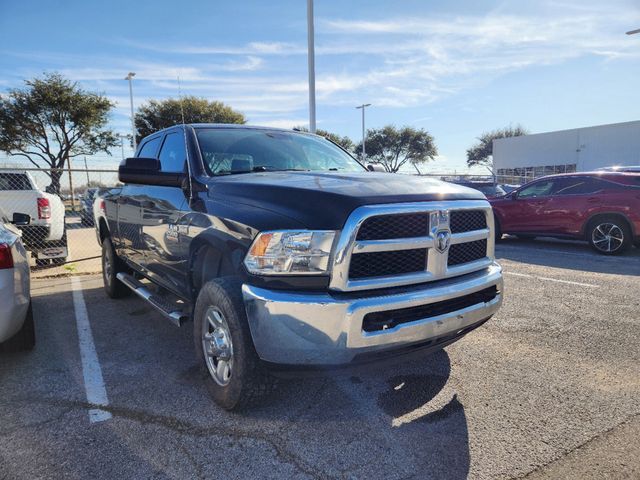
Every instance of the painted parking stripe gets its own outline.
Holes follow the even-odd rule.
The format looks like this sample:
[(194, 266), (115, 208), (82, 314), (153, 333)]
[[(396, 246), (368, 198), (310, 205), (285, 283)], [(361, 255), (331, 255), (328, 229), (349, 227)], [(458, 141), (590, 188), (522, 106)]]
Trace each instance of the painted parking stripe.
[(597, 288), (599, 286), (591, 284), (584, 283), (571, 281), (552, 278), (534, 275), (505, 271), (503, 271), (504, 274), (528, 278), (531, 278), (540, 280), (573, 285), (593, 288)]
[[(82, 292), (82, 285), (78, 278), (72, 277), (73, 301), (77, 327), (82, 368), (85, 389), (87, 402), (94, 405), (107, 406), (109, 404), (101, 368), (96, 351), (86, 306)], [(91, 423), (101, 422), (109, 419), (113, 416), (109, 412), (99, 409), (89, 409), (89, 419)]]

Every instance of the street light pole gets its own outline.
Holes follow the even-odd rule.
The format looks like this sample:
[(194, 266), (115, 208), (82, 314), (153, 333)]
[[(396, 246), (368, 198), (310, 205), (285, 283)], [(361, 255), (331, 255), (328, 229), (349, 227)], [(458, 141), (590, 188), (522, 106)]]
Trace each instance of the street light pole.
[(365, 124), (365, 108), (371, 106), (371, 104), (363, 104), (354, 108), (363, 110), (362, 111), (362, 162), (364, 163), (366, 160), (365, 139), (366, 139)]
[(313, 0), (307, 0), (307, 12), (308, 34), (308, 57), (309, 109), (309, 129), (311, 133), (316, 133), (316, 110), (315, 87), (315, 63), (314, 40), (314, 21)]
[(135, 130), (134, 111), (133, 99), (132, 84), (132, 79), (135, 75), (135, 72), (129, 72), (125, 79), (129, 81), (130, 104), (131, 116), (131, 123), (133, 144), (134, 153), (137, 147), (136, 142), (136, 134)]

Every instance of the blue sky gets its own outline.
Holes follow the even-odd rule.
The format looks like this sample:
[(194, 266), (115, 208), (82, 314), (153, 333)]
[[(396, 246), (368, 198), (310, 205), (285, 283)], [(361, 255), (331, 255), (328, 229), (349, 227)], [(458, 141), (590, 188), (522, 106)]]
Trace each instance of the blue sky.
[[(465, 151), (483, 131), (518, 123), (536, 132), (640, 119), (640, 35), (628, 36), (623, 32), (640, 27), (640, 1), (522, 1), (315, 0), (318, 127), (360, 139), (360, 113), (353, 107), (364, 102), (374, 104), (367, 112), (367, 128), (393, 124), (425, 128), (434, 135), (441, 156), (424, 170), (441, 172), (465, 169)], [(79, 82), (84, 88), (104, 93), (118, 104), (111, 121), (114, 130), (129, 133), (127, 72), (135, 71), (134, 90), (136, 106), (148, 99), (178, 96), (178, 76), (184, 93), (223, 101), (246, 114), (251, 124), (289, 127), (308, 124), (306, 37), (306, 0), (240, 1), (60, 1), (0, 0), (0, 92), (21, 85), (23, 80), (46, 71), (57, 71)], [(91, 162), (116, 164), (121, 154), (117, 149), (111, 161), (100, 155)]]

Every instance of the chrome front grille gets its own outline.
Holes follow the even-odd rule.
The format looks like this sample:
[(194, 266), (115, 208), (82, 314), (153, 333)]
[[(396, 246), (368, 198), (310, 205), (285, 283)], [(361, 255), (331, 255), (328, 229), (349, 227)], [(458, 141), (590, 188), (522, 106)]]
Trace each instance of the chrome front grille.
[(350, 215), (339, 238), (334, 257), (330, 288), (339, 291), (351, 291), (407, 285), (437, 280), (465, 274), (485, 268), (491, 264), (494, 256), (493, 216), (489, 203), (483, 200), (466, 201), (371, 205), (358, 208)]

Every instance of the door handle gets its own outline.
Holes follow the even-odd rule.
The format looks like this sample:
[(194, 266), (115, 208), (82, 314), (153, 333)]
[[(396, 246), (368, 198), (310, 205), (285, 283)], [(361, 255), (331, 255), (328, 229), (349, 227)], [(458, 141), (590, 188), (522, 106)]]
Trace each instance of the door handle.
[(155, 204), (154, 203), (154, 202), (146, 200), (141, 202), (141, 207), (144, 208), (153, 208)]
[(587, 200), (588, 203), (595, 203), (599, 202), (599, 199), (596, 197), (588, 197)]

